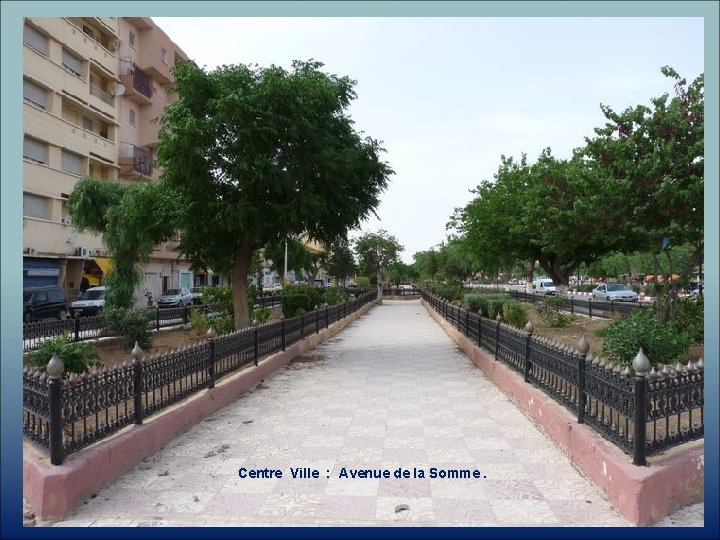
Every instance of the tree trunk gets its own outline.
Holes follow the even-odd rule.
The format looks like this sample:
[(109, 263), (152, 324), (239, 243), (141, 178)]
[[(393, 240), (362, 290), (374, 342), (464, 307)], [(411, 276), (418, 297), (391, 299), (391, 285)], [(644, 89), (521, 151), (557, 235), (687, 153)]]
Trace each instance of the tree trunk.
[(239, 330), (249, 325), (249, 320), (247, 294), (248, 286), (247, 279), (253, 253), (253, 246), (250, 244), (244, 244), (237, 249), (233, 259), (233, 264), (231, 272), (233, 308), (234, 314), (235, 329)]

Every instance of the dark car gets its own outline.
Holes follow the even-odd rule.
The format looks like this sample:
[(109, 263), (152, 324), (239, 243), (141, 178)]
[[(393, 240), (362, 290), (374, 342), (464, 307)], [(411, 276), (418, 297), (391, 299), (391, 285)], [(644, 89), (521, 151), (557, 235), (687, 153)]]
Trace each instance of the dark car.
[(31, 287), (23, 289), (23, 320), (27, 322), (35, 320), (51, 318), (57, 318), (63, 320), (68, 317), (68, 310), (67, 299), (65, 291), (62, 287), (54, 286), (48, 286), (46, 287)]

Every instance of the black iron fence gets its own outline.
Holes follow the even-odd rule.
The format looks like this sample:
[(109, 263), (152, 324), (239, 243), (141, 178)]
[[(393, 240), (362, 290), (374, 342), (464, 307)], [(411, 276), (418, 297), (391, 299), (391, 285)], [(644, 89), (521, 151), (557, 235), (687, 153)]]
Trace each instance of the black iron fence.
[(533, 335), (531, 325), (522, 331), (498, 320), (487, 319), (444, 301), (423, 291), (422, 299), (461, 333), (478, 345), (494, 354), (495, 358), (521, 374), (526, 382), (534, 385), (576, 414), (578, 423), (586, 423), (607, 439), (632, 455), (634, 464), (644, 465), (648, 456), (672, 446), (704, 437), (704, 365), (702, 360), (687, 364), (647, 366), (647, 370), (641, 367), (635, 373), (630, 369), (580, 351), (544, 337)]
[(421, 293), (421, 289), (417, 288), (403, 287), (383, 287), (382, 291), (383, 295), (390, 296), (419, 296)]
[[(67, 334), (74, 341), (90, 340), (114, 335), (107, 327), (102, 315), (63, 320), (49, 319), (23, 323), (23, 352), (37, 349), (44, 340)], [(147, 308), (154, 313), (150, 325), (155, 330), (178, 325), (187, 324), (193, 310), (197, 309), (206, 313), (215, 311), (213, 306), (204, 304), (175, 307), (167, 307)], [(256, 297), (255, 307), (273, 307), (281, 304), (281, 294)]]
[[(617, 316), (625, 316), (637, 309), (645, 309), (654, 304), (645, 302), (599, 301), (593, 300), (590, 298), (580, 298), (569, 296), (561, 296), (557, 306), (560, 310), (586, 315), (590, 317), (607, 318), (613, 318)], [(536, 303), (544, 301), (548, 297), (542, 294), (529, 293), (511, 290), (507, 292), (514, 298), (521, 301), (529, 303)]]
[(63, 368), (61, 360), (54, 357), (45, 371), (25, 369), (23, 375), (23, 433), (30, 440), (48, 450), (53, 464), (61, 464), (66, 456), (108, 436), (130, 424), (141, 424), (144, 418), (206, 388), (212, 388), (221, 377), (252, 364), (257, 365), (259, 357), (281, 350), (349, 315), (376, 299), (377, 293), (373, 291), (348, 302), (326, 307), (294, 318), (251, 327), (226, 335), (215, 337), (165, 354), (142, 357), (141, 352), (118, 367), (93, 371), (86, 374), (62, 377)]

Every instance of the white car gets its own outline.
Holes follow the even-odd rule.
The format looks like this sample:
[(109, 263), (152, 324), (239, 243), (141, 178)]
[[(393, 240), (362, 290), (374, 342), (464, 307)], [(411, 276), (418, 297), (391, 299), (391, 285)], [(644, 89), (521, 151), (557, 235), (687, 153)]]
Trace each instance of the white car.
[(105, 302), (105, 298), (106, 286), (98, 286), (89, 288), (80, 295), (77, 301), (72, 302), (71, 307), (71, 312), (73, 316), (84, 315), (96, 315), (103, 309)]
[(626, 285), (617, 283), (610, 283), (606, 284), (599, 284), (592, 292), (592, 299), (601, 301), (632, 302), (637, 302), (639, 298), (638, 294), (636, 293)]
[(185, 288), (179, 289), (169, 289), (157, 299), (158, 307), (180, 307), (192, 304), (193, 300), (193, 296), (189, 289)]

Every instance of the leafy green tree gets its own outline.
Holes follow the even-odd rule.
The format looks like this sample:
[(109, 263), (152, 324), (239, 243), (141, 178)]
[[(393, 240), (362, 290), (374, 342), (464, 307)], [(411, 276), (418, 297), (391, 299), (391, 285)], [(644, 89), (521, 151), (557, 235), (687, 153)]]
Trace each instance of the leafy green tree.
[(386, 272), (389, 266), (399, 261), (399, 255), (404, 249), (395, 237), (386, 231), (381, 229), (376, 233), (366, 233), (355, 240), (354, 249), (360, 261), (361, 266), (367, 269), (371, 278), (375, 278), (379, 288), (386, 282)]
[(387, 274), (389, 282), (397, 284), (414, 282), (418, 279), (418, 274), (414, 266), (405, 263), (400, 260), (389, 265), (387, 270)]
[(78, 231), (90, 231), (102, 235), (102, 240), (114, 262), (113, 267), (103, 280), (108, 289), (105, 296), (107, 308), (131, 308), (134, 303), (134, 289), (142, 280), (140, 266), (147, 263), (155, 245), (175, 236), (177, 228), (177, 205), (173, 193), (165, 190), (158, 184), (143, 181), (128, 185), (112, 181), (85, 178), (77, 183), (69, 198), (69, 212)]
[[(588, 164), (605, 182), (612, 183), (625, 194), (623, 199), (615, 202), (624, 213), (624, 230), (627, 251), (649, 252), (653, 254), (655, 274), (659, 273), (661, 258), (666, 258), (668, 267), (673, 267), (671, 247), (686, 244), (694, 245), (693, 253), (680, 275), (686, 277), (704, 260), (704, 74), (700, 75), (689, 84), (672, 67), (661, 68), (662, 73), (675, 81), (675, 94), (671, 99), (667, 93), (651, 100), (652, 107), (641, 105), (630, 107), (619, 113), (605, 105), (600, 106), (607, 120), (604, 127), (595, 129), (596, 137), (588, 138), (584, 154), (589, 160)], [(660, 322), (671, 318), (677, 291), (676, 287), (670, 286), (659, 296), (657, 317)]]
[(325, 267), (328, 273), (335, 278), (336, 283), (339, 285), (341, 281), (344, 283), (346, 278), (354, 274), (356, 270), (356, 265), (352, 250), (347, 236), (340, 236), (330, 243), (325, 263)]
[(246, 65), (223, 66), (208, 72), (191, 62), (177, 64), (174, 69), (176, 102), (167, 107), (162, 117), (156, 161), (164, 170), (163, 187), (177, 194), (184, 235), (179, 249), (196, 265), (230, 269), (236, 329), (244, 326), (249, 322), (245, 294), (249, 265), (253, 252), (269, 243), (294, 235), (306, 234), (309, 239), (328, 242), (358, 225), (374, 211), (393, 171), (379, 156), (383, 150), (378, 142), (355, 131), (347, 110), (355, 95), (355, 80), (322, 72), (322, 63), (295, 61), (289, 71), (274, 65), (266, 68)]

